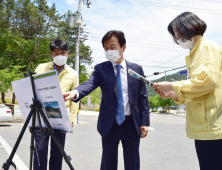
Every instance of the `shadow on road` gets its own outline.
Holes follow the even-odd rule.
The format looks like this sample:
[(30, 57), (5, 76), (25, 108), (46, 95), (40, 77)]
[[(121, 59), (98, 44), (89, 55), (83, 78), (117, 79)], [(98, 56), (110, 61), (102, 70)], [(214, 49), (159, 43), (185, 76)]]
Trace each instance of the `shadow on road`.
[(6, 124), (1, 124), (0, 122), (0, 127), (3, 127), (10, 126), (12, 125)]

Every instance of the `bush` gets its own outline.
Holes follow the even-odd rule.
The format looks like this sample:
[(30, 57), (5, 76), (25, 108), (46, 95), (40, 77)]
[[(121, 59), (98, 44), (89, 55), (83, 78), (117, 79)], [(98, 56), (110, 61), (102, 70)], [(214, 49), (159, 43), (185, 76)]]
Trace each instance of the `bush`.
[(81, 108), (81, 110), (89, 111), (88, 110), (87, 108)]
[(84, 104), (86, 104), (87, 100), (87, 99), (86, 95), (85, 97), (81, 99), (81, 103)]
[[(12, 102), (13, 101), (9, 99), (5, 99), (6, 103), (7, 103), (11, 104)], [(15, 100), (15, 104), (18, 104), (17, 100)], [(0, 103), (2, 103), (2, 100), (0, 98)]]
[(99, 111), (99, 108), (96, 108), (93, 110), (98, 111)]

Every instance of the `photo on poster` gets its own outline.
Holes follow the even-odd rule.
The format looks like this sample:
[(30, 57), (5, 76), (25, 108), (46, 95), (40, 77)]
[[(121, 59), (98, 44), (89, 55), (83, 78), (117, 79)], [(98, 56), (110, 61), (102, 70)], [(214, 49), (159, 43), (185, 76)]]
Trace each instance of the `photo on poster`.
[(59, 106), (58, 101), (53, 101), (51, 102), (43, 102), (45, 110), (46, 110), (47, 116), (49, 118), (62, 118), (62, 116), (61, 111)]

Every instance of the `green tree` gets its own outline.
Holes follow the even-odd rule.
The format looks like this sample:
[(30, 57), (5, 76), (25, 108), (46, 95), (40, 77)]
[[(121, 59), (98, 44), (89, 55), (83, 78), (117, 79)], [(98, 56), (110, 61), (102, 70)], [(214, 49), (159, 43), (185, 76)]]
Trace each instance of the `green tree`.
[[(8, 89), (12, 90), (11, 82), (19, 79), (23, 77), (22, 73), (18, 70), (22, 68), (23, 67), (18, 66), (14, 66), (9, 69), (0, 70), (0, 91), (2, 95), (2, 102), (5, 103), (4, 93), (8, 91)], [(15, 96), (13, 95), (12, 101), (14, 102), (12, 102), (14, 105), (15, 101)]]
[(8, 31), (5, 34), (0, 31), (1, 34), (0, 39), (1, 50), (0, 53), (0, 60), (1, 62), (0, 69), (4, 69), (9, 67), (10, 66), (16, 66), (14, 65), (21, 66), (26, 66), (20, 71), (24, 71), (30, 69), (33, 71), (37, 65), (43, 62), (47, 62), (49, 61), (50, 53), (49, 46), (50, 42), (46, 39), (42, 39), (39, 45), (41, 49), (38, 53), (37, 52), (33, 58), (32, 57), (33, 47), (35, 42), (31, 40), (27, 40), (17, 36), (11, 35), (10, 35)]
[(152, 110), (152, 112), (154, 107), (157, 108), (159, 104), (159, 98), (155, 96), (149, 96), (148, 98), (149, 102), (149, 106)]
[(100, 93), (101, 89), (98, 87), (98, 88), (94, 90), (91, 94), (91, 100), (92, 104), (99, 104), (100, 106)]
[(175, 103), (172, 98), (160, 98), (158, 94), (157, 96), (154, 97), (156, 97), (158, 101), (158, 105), (162, 107), (162, 108), (166, 108), (166, 112), (168, 108), (169, 111), (170, 107), (170, 106), (175, 105)]
[(170, 106), (172, 106), (176, 105), (176, 104), (172, 98), (164, 98), (168, 111), (169, 113), (170, 111)]
[[(46, 0), (2, 0), (0, 4), (0, 70), (4, 70), (10, 67), (16, 66), (20, 66), (19, 72), (22, 73), (27, 70), (34, 71), (37, 66), (41, 63), (45, 63), (50, 61), (50, 54), (49, 45), (51, 41), (57, 38), (65, 39), (69, 43), (70, 47), (70, 56), (67, 64), (74, 68), (75, 58), (76, 28), (70, 29), (68, 25), (68, 17), (71, 13), (70, 10), (67, 14), (61, 15), (57, 12), (55, 4), (49, 7)], [(82, 34), (80, 45), (80, 82), (87, 80), (88, 76), (86, 65), (92, 63), (92, 57), (90, 57), (92, 52), (89, 46), (85, 46), (84, 42), (88, 36)]]
[(85, 65), (80, 65), (80, 72), (81, 74), (79, 76), (79, 82), (80, 84), (89, 79), (89, 72), (88, 74), (87, 69)]
[[(97, 88), (87, 96), (92, 96), (91, 97), (91, 102), (92, 104), (96, 104), (100, 105), (100, 96), (101, 90), (99, 86), (98, 88)], [(85, 97), (81, 99), (81, 103), (84, 104), (88, 103), (87, 102), (87, 97), (86, 95)]]

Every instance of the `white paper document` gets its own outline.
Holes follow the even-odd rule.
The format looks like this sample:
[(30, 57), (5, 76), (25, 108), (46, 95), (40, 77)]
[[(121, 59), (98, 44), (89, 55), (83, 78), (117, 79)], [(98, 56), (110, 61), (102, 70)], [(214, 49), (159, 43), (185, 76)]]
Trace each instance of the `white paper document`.
[[(64, 133), (69, 132), (73, 132), (66, 107), (65, 104), (60, 86), (57, 75), (56, 76), (56, 71), (50, 71), (52, 72), (48, 72), (41, 74), (35, 75), (33, 76), (35, 87), (36, 95), (38, 100), (42, 105), (42, 109), (52, 128), (55, 129), (59, 129), (63, 131)], [(26, 120), (31, 110), (30, 105), (34, 102), (32, 101), (33, 97), (33, 94), (30, 77), (29, 77), (18, 80), (12, 82), (12, 86), (21, 111), (23, 116), (24, 120)], [(42, 118), (41, 119), (41, 123), (43, 128), (46, 128), (46, 124), (44, 122)], [(36, 116), (36, 127), (39, 127), (38, 120)], [(29, 125), (30, 127), (32, 124), (32, 120), (30, 120)]]

